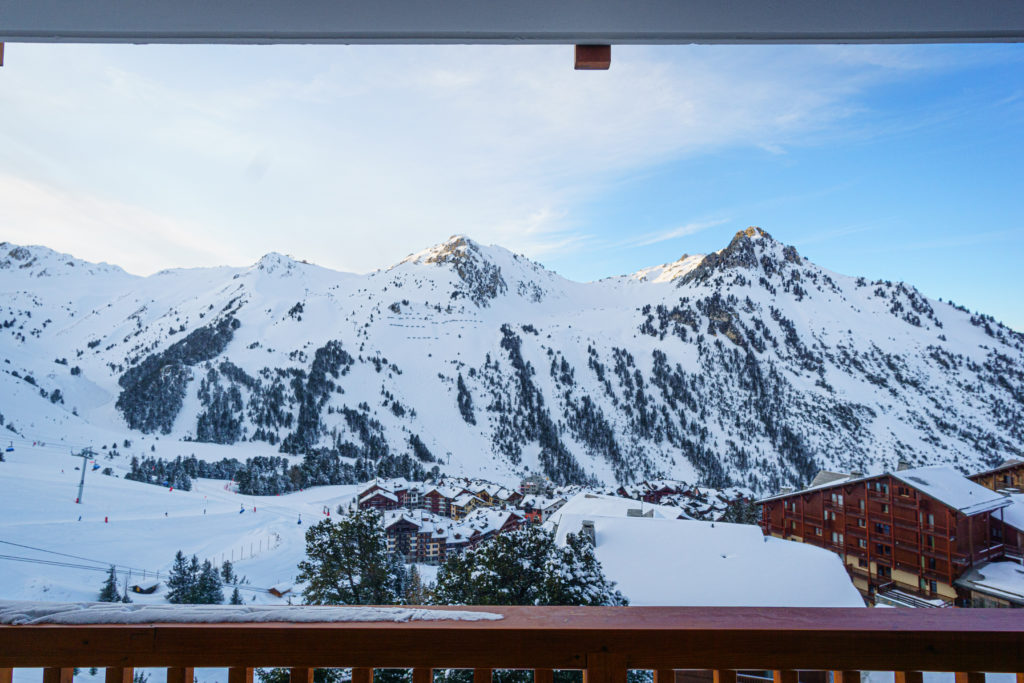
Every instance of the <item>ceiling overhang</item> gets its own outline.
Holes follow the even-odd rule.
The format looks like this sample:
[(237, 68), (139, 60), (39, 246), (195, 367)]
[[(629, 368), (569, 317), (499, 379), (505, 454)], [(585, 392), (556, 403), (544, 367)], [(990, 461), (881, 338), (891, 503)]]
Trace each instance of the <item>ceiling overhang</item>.
[(305, 43), (424, 44), (439, 43), (540, 44), (689, 44), (996, 42), (1024, 42), (1024, 0), (365, 0), (0, 0), (0, 42), (198, 43)]

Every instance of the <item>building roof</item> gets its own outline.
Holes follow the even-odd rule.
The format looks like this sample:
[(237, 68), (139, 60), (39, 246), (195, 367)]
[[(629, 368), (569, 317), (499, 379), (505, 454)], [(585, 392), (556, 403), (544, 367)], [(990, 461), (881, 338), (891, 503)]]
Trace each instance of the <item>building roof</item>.
[(475, 501), (479, 504), (484, 502), (481, 498), (471, 493), (463, 493), (452, 500), (451, 504), (459, 507), (463, 507), (469, 504), (470, 502)]
[(1013, 458), (1011, 458), (1006, 460), (997, 467), (986, 470), (969, 475), (969, 478), (979, 477), (997, 473), (1004, 470), (1013, 469), (1024, 466), (1024, 460)]
[(954, 582), (957, 586), (1007, 600), (1017, 605), (1024, 606), (1024, 567), (1019, 563), (1011, 561), (1000, 561), (980, 564), (970, 569)]
[(1009, 495), (1011, 504), (1002, 509), (1002, 519), (1005, 524), (1010, 526), (1024, 533), (1024, 493), (1014, 493)]
[(840, 480), (850, 478), (849, 474), (828, 471), (826, 470), (821, 470), (815, 477), (810, 484), (809, 488), (813, 488), (832, 483)]
[(379, 496), (382, 496), (394, 502), (398, 503), (398, 497), (394, 494), (384, 489), (377, 489), (359, 499), (359, 503), (361, 504)]
[(567, 533), (579, 533), (584, 520), (593, 522), (596, 536), (595, 553), (608, 579), (614, 581), (632, 605), (751, 606), (820, 607), (863, 607), (864, 603), (837, 555), (815, 546), (764, 536), (758, 527), (750, 525), (639, 517), (562, 514), (555, 540), (564, 544)]
[(551, 519), (557, 525), (562, 515), (579, 515), (625, 517), (629, 515), (631, 510), (641, 510), (643, 514), (649, 514), (655, 518), (676, 519), (686, 515), (680, 508), (666, 505), (659, 505), (622, 497), (589, 493), (579, 493), (571, 498), (553, 514)]
[(950, 467), (941, 465), (921, 467), (862, 476), (855, 476), (828, 472), (818, 474), (810, 487), (787, 493), (782, 493), (762, 499), (757, 502), (764, 503), (805, 494), (809, 492), (871, 480), (884, 476), (890, 476), (966, 515), (973, 515), (1001, 508), (1010, 504), (1007, 497), (977, 484)]
[(944, 466), (933, 466), (908, 469), (890, 473), (893, 477), (903, 482), (954, 509), (968, 515), (973, 515), (1007, 506), (1011, 503), (1007, 496), (983, 487), (968, 479), (954, 469)]

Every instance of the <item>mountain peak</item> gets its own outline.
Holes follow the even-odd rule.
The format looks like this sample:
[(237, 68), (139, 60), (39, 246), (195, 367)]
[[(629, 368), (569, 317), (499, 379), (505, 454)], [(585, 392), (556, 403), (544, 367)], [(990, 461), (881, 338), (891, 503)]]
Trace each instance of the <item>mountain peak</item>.
[(751, 226), (736, 233), (728, 246), (705, 257), (698, 266), (686, 273), (680, 280), (680, 286), (692, 283), (702, 284), (707, 281), (715, 274), (734, 269), (752, 270), (762, 268), (770, 274), (779, 270), (779, 267), (769, 267), (770, 263), (800, 265), (802, 261), (795, 248), (778, 242), (768, 232), (757, 226)]
[(294, 257), (276, 252), (268, 252), (257, 261), (251, 268), (251, 270), (261, 271), (270, 274), (288, 275), (300, 264), (308, 264), (308, 261), (298, 261)]
[(95, 263), (75, 258), (70, 255), (40, 245), (23, 246), (4, 241), (0, 243), (0, 270), (19, 271), (31, 277), (51, 277), (77, 273), (95, 274), (102, 273), (128, 274), (121, 268), (105, 262)]

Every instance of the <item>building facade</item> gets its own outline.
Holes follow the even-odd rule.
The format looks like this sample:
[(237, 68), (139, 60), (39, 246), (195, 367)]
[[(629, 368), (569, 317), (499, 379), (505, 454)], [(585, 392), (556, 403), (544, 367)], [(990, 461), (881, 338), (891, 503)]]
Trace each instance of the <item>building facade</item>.
[(893, 588), (924, 597), (952, 602), (967, 600), (954, 583), (968, 568), (1002, 556), (1003, 544), (993, 533), (993, 519), (998, 520), (999, 511), (1011, 503), (1007, 497), (979, 486), (948, 467), (910, 469), (871, 476), (825, 474), (824, 481), (800, 491), (788, 492), (761, 501), (763, 533), (828, 548), (841, 556), (856, 586), (866, 595)]

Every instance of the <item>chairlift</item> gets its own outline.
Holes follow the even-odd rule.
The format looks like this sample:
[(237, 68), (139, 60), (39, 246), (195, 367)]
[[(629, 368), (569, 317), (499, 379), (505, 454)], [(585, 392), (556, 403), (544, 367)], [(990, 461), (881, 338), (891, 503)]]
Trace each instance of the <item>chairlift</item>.
[(100, 469), (100, 465), (96, 463), (93, 463), (92, 467), (92, 471), (95, 471)]
[(13, 442), (11, 440), (8, 447), (6, 447), (5, 452), (14, 452)]

